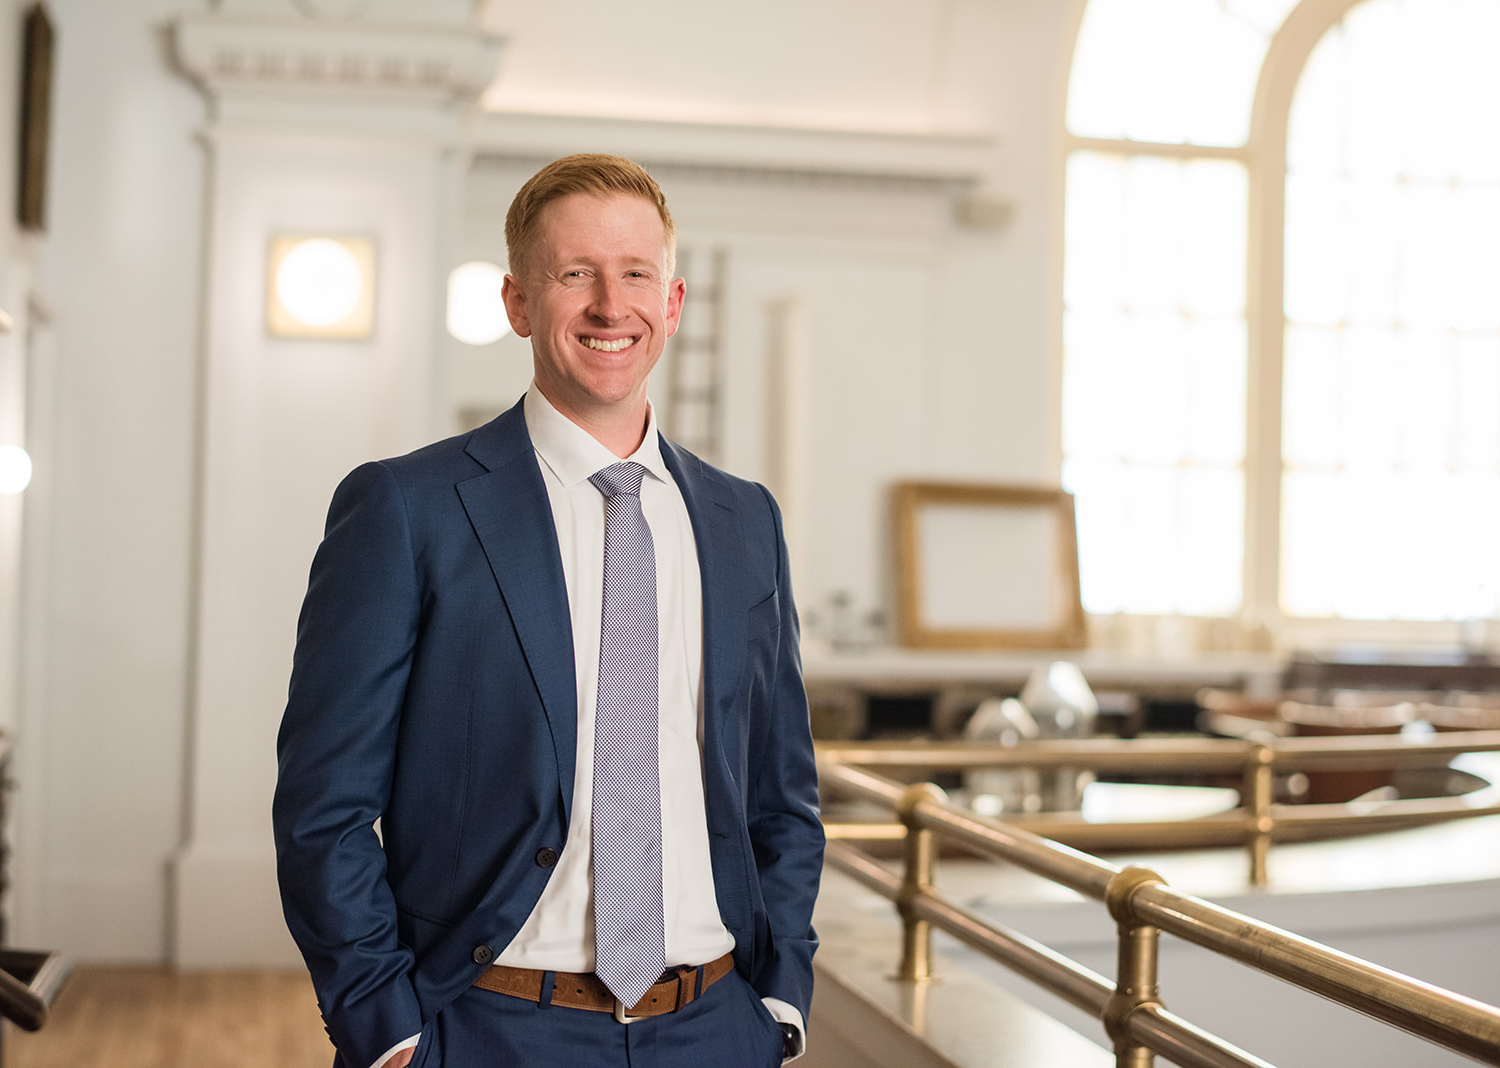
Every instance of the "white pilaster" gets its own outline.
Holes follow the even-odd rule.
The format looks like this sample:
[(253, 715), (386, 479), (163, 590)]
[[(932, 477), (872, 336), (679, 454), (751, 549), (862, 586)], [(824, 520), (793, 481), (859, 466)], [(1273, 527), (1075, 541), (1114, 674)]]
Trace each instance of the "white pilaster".
[[(183, 19), (174, 27), (178, 61), (212, 99), (210, 206), (205, 273), (206, 308), (194, 660), (185, 841), (173, 865), (173, 961), (187, 967), (290, 963), (297, 958), (281, 921), (268, 816), (275, 775), (274, 742), (285, 694), (298, 608), (330, 493), (343, 474), (363, 460), (409, 450), (433, 435), (430, 397), (442, 314), (443, 247), (467, 120), (498, 59), (498, 40), (452, 24), (397, 24), (356, 18), (340, 21), (232, 13)], [(276, 232), (356, 234), (373, 238), (377, 252), (374, 335), (356, 342), (270, 338), (265, 327), (267, 247)]]

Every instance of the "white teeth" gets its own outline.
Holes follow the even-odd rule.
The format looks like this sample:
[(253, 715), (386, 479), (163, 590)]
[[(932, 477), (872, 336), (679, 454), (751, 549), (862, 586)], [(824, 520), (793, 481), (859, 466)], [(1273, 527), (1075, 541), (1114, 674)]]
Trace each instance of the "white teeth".
[(592, 349), (609, 352), (618, 352), (634, 344), (635, 338), (623, 338), (610, 341), (589, 337), (582, 338), (584, 345)]

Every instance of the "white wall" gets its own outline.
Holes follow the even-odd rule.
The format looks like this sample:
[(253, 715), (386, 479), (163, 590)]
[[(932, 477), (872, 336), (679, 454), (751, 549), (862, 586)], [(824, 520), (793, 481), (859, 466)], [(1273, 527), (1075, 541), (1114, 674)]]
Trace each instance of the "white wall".
[[(440, 277), (464, 258), (503, 255), (498, 225), (520, 171), (484, 168), (458, 183), (441, 132), (412, 154), (372, 154), (369, 137), (327, 137), (328, 109), (307, 120), (320, 142), (311, 146), (269, 120), (295, 99), (224, 111), (175, 70), (168, 28), (175, 16), (205, 12), (299, 18), (292, 0), (51, 0), (59, 46), (50, 232), (40, 249), (38, 290), (54, 313), (51, 362), (36, 375), (30, 435), (45, 463), (29, 501), (14, 902), (17, 938), (92, 959), (244, 962), (257, 944), (285, 959), (269, 893), (268, 800), (297, 599), (333, 480), (353, 462), (453, 430), (459, 408), (509, 405), (530, 377), (527, 347), (513, 337), (475, 351), (437, 332)], [(564, 139), (579, 128), (565, 109), (658, 118), (690, 100), (700, 121), (754, 120), (787, 129), (837, 123), (855, 132), (979, 143), (971, 190), (1012, 203), (1010, 225), (981, 233), (953, 222), (954, 190), (939, 183), (769, 181), (752, 165), (720, 173), (679, 156), (660, 170), (688, 246), (730, 249), (728, 466), (755, 477), (768, 475), (765, 304), (788, 294), (806, 297), (812, 409), (801, 602), (814, 607), (838, 589), (887, 610), (886, 484), (907, 475), (1046, 482), (1056, 474), (1057, 91), (1073, 0), (968, 0), (881, 8), (839, 0), (762, 4), (752, 24), (738, 8), (673, 3), (676, 19), (625, 19), (587, 36), (616, 5), (591, 0), (584, 6), (486, 4), (485, 26), (510, 38), (492, 103), (543, 112), (543, 132)], [(350, 223), (381, 232), (385, 263), (404, 283), (382, 291), (381, 322), (406, 324), (365, 354), (351, 347), (269, 345), (258, 332), (261, 230), (277, 224)], [(320, 6), (458, 27), (468, 4), (328, 0)], [(628, 94), (590, 58), (652, 68)], [(195, 905), (237, 881), (251, 897), (208, 912)], [(208, 936), (238, 914), (258, 919), (225, 943)], [(562, 79), (594, 90), (572, 102), (545, 98)], [(804, 133), (813, 159), (837, 137)], [(233, 144), (200, 136), (239, 123)], [(884, 172), (900, 174), (901, 158), (888, 152)]]
[(58, 32), (49, 231), (40, 246), (38, 292), (54, 316), (52, 362), (36, 372), (47, 379), (47, 406), (31, 413), (40, 460), (36, 487), (49, 509), (28, 532), (28, 700), (18, 732), (16, 939), (92, 957), (155, 959), (164, 954), (167, 862), (181, 831), (192, 569), (193, 489), (205, 153), (194, 137), (205, 116), (202, 98), (164, 65), (163, 20), (191, 3), (144, 0), (103, 4), (86, 0), (56, 0), (48, 5)]
[[(25, 306), (31, 271), (30, 240), (19, 231), (13, 211), (0, 215), (0, 308), (16, 321), (11, 333), (0, 335), (0, 445), (26, 446), (27, 344), (28, 314)], [(22, 535), (26, 500), (22, 495), (0, 496), (0, 730), (14, 731), (20, 699), (19, 662), (21, 655), (21, 593)], [(20, 7), (14, 0), (0, 3), (0, 64), (7, 70), (20, 71)], [(20, 104), (19, 77), (0, 82), (0, 144), (18, 144)], [(0, 205), (14, 205), (17, 198), (16, 170), (4, 169), (0, 171)]]
[(647, 7), (598, 2), (565, 5), (483, 0), (483, 24), (512, 41), (508, 63), (485, 99), (496, 110), (826, 128), (930, 132), (991, 131), (1006, 106), (999, 91), (1017, 39), (1007, 38), (1019, 14), (1068, 4), (1039, 4), (1032, 0), (815, 0), (765, 0), (753, 5), (702, 4), (696, 0), (655, 0)]
[[(769, 478), (766, 403), (767, 304), (780, 296), (804, 296), (812, 357), (810, 441), (798, 603), (817, 620), (836, 592), (892, 620), (888, 494), (892, 481), (916, 477), (1056, 485), (1060, 457), (1059, 384), (1062, 69), (1079, 5), (1042, 1), (875, 5), (829, 0), (804, 17), (805, 4), (779, 3), (754, 14), (708, 15), (706, 6), (672, 3), (655, 22), (610, 17), (606, 42), (573, 43), (561, 29), (564, 8), (491, 3), (485, 23), (511, 40), (507, 63), (488, 99), (492, 107), (562, 113), (580, 94), (643, 118), (698, 119), (714, 137), (747, 121), (797, 128), (825, 118), (853, 130), (930, 135), (966, 133), (984, 141), (970, 186), (901, 182), (898, 175), (923, 171), (921, 159), (885, 161), (886, 180), (818, 177), (819, 167), (840, 167), (843, 151), (831, 137), (789, 166), (775, 159), (699, 168), (674, 166), (693, 151), (690, 140), (621, 131), (608, 150), (639, 151), (666, 189), (684, 248), (727, 250), (732, 281), (727, 306), (725, 467), (753, 478)], [(501, 162), (475, 173), (461, 228), (474, 254), (503, 258), (503, 211), (534, 161)], [(508, 337), (491, 348), (495, 362), (487, 370), (482, 351), (453, 352), (446, 404), (463, 406), (462, 389), (499, 399), (524, 387), (524, 346)], [(959, 199), (975, 195), (1009, 204), (1009, 223), (984, 232), (963, 226), (953, 216)], [(634, 54), (660, 48), (651, 70), (606, 94), (606, 54)], [(587, 149), (559, 114), (554, 152)], [(747, 69), (761, 76), (749, 94), (723, 72)], [(485, 149), (503, 156), (508, 146), (491, 138)], [(546, 68), (568, 70), (567, 79), (541, 77)], [(797, 25), (799, 34), (766, 30)]]

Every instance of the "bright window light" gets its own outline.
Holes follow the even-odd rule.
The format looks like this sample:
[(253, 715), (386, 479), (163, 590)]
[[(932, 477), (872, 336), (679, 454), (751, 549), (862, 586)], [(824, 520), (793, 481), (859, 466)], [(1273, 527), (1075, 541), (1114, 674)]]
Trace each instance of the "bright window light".
[(491, 344), (507, 334), (510, 328), (502, 298), (504, 271), (492, 262), (471, 261), (454, 268), (448, 277), (447, 329), (454, 338), (466, 344), (480, 346)]
[(0, 446), (0, 494), (7, 495), (19, 494), (27, 488), (32, 476), (32, 460), (23, 448), (9, 444)]
[[(1282, 525), (1274, 561), (1260, 544), (1252, 563), (1251, 617), (1433, 622), (1500, 616), (1500, 402), (1500, 63), (1500, 5), (1493, 0), (1361, 0), (1321, 39), (1299, 73), (1261, 66), (1297, 0), (1088, 0), (1078, 34), (1067, 100), (1067, 132), (1076, 138), (1066, 171), (1064, 254), (1063, 483), (1076, 495), (1083, 602), (1089, 612), (1231, 614), (1241, 607), (1247, 531), (1262, 529), (1248, 508), (1271, 507)], [(1252, 189), (1285, 180), (1285, 198), (1255, 197), (1271, 213), (1256, 224), (1285, 236), (1283, 289), (1259, 299), (1285, 315), (1279, 343), (1252, 330), (1245, 311)], [(1260, 77), (1271, 86), (1296, 78), (1286, 136), (1286, 173), (1255, 173), (1276, 146), (1250, 144), (1250, 119)], [(1246, 443), (1280, 427), (1279, 453), (1247, 467)], [(1253, 410), (1246, 368), (1278, 353), (1279, 380), (1259, 379)], [(1272, 592), (1262, 567), (1276, 568), (1278, 604), (1262, 603)]]
[(1370, 0), (1355, 7), (1312, 53), (1292, 104), (1288, 140), (1283, 425), (1282, 608), (1293, 616), (1356, 619), (1449, 620), (1491, 615), (1499, 608), (1500, 562), (1493, 550), (1500, 500), (1500, 275), (1500, 80), (1492, 56), (1500, 15), (1492, 0)]
[(1248, 197), (1246, 168), (1236, 161), (1177, 159), (1080, 151), (1069, 157), (1065, 233), (1064, 484), (1077, 499), (1079, 552), (1084, 605), (1091, 612), (1231, 614), (1241, 602), (1247, 335), (1244, 313)]
[(1255, 86), (1270, 40), (1297, 0), (1099, 0), (1090, 0), (1078, 36), (1066, 110), (1069, 132), (1082, 137), (1225, 146), (1242, 145), (1248, 136)]

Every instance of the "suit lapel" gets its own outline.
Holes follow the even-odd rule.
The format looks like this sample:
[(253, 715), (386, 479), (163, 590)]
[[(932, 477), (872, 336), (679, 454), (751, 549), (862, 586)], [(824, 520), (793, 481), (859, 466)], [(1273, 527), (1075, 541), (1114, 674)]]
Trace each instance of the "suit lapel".
[[(458, 493), (498, 584), (550, 724), (565, 808), (571, 818), (572, 789), (576, 767), (577, 727), (576, 684), (571, 623), (551, 507), (524, 420), (521, 403), (473, 434), (466, 451), (488, 470), (457, 485)], [(743, 539), (731, 490), (711, 468), (663, 439), (662, 454), (682, 493), (693, 529), (702, 579), (703, 598), (704, 700), (707, 735), (716, 747), (724, 744), (724, 719), (745, 663), (749, 594), (744, 588)]]
[(734, 691), (744, 666), (746, 651), (748, 595), (743, 587), (745, 569), (739, 564), (744, 554), (744, 541), (730, 489), (713, 470), (705, 467), (697, 458), (662, 439), (662, 454), (682, 493), (693, 528), (703, 588), (704, 703), (708, 738), (723, 742), (721, 716), (730, 708)]
[(458, 493), (498, 584), (542, 702), (553, 737), (565, 810), (570, 819), (577, 740), (576, 686), (571, 625), (556, 532), (548, 497), (519, 404), (473, 434), (466, 451), (489, 470), (457, 485)]

